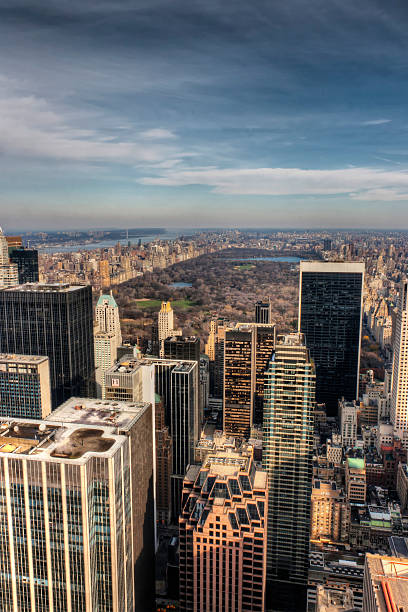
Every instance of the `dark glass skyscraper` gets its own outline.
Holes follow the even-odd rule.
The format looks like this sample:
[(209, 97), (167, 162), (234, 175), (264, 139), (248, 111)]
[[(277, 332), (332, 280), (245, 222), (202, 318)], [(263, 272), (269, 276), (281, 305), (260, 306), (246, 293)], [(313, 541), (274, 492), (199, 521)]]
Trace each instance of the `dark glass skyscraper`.
[(268, 302), (257, 301), (255, 305), (255, 322), (262, 324), (271, 324), (271, 304), (268, 300)]
[(191, 360), (199, 362), (200, 358), (200, 339), (194, 336), (190, 337), (180, 336), (173, 336), (164, 340), (164, 356), (166, 359), (185, 360)]
[(33, 249), (19, 248), (10, 249), (10, 262), (16, 264), (18, 269), (18, 278), (20, 284), (38, 282), (39, 278), (38, 251)]
[(169, 428), (172, 439), (172, 466), (171, 483), (172, 513), (173, 519), (177, 520), (180, 513), (181, 496), (183, 485), (183, 480), (189, 465), (194, 463), (194, 450), (199, 438), (201, 425), (199, 406), (199, 364), (195, 361), (179, 361), (167, 359), (157, 359), (145, 358), (144, 363), (155, 364), (155, 390), (162, 398), (165, 409), (166, 424)]
[(358, 398), (358, 390), (362, 311), (362, 296), (364, 281), (364, 264), (356, 262), (339, 263), (325, 262), (300, 262), (299, 331), (305, 334), (306, 342), (316, 366), (316, 403), (325, 403), (329, 415), (337, 415), (338, 399), (343, 397), (350, 401)]
[(92, 381), (94, 369), (92, 294), (90, 286), (73, 286), (66, 284), (43, 285), (39, 284), (28, 284), (0, 290), (0, 352), (11, 354), (42, 355), (49, 356), (52, 404), (53, 409), (72, 396), (89, 396), (93, 391)]
[(237, 323), (235, 327), (226, 330), (224, 346), (224, 430), (228, 435), (249, 438), (252, 424), (262, 424), (264, 375), (275, 345), (276, 331), (274, 325), (247, 323)]

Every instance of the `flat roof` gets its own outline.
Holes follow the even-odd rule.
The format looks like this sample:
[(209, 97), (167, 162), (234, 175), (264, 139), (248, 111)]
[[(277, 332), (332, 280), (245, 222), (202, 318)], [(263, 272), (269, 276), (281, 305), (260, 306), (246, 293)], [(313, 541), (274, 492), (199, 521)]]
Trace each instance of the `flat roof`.
[(12, 354), (0, 353), (0, 363), (12, 363), (31, 364), (38, 365), (39, 363), (46, 362), (49, 360), (48, 356), (24, 355), (16, 354)]
[(387, 604), (387, 600), (392, 602), (396, 609), (400, 610), (404, 610), (408, 609), (408, 561), (406, 558), (375, 555), (367, 553), (366, 557), (366, 561), (369, 571), (369, 577), (374, 589), (375, 597), (377, 608), (380, 612), (386, 612), (390, 609)]
[(48, 293), (46, 292), (55, 293), (53, 292), (64, 293), (77, 291), (88, 285), (77, 285), (65, 283), (25, 283), (27, 284), (22, 284), (11, 287), (2, 288), (1, 290), (7, 292), (33, 292)]
[(73, 462), (84, 464), (94, 455), (103, 456), (107, 458), (114, 455), (127, 438), (117, 434), (114, 426), (92, 426), (81, 424), (65, 423), (46, 420), (20, 419), (11, 419), (0, 423), (0, 456), (12, 456), (21, 459), (52, 462)]
[(130, 429), (135, 422), (142, 416), (150, 404), (145, 402), (124, 402), (113, 400), (105, 400), (90, 398), (84, 398), (72, 397), (65, 402), (49, 415), (46, 420), (54, 421), (73, 424), (83, 424), (95, 426), (101, 425), (114, 427), (124, 431)]
[(358, 458), (350, 458), (350, 456), (347, 460), (348, 464), (349, 467), (353, 469), (364, 469), (365, 465), (364, 459)]
[(315, 261), (300, 261), (300, 272), (314, 272), (337, 273), (364, 273), (365, 269), (365, 264), (362, 262), (337, 262)]
[(128, 357), (124, 357), (119, 363), (116, 363), (106, 370), (105, 375), (114, 374), (132, 374), (140, 369), (142, 365), (146, 365), (136, 358), (132, 358), (134, 357), (130, 355)]

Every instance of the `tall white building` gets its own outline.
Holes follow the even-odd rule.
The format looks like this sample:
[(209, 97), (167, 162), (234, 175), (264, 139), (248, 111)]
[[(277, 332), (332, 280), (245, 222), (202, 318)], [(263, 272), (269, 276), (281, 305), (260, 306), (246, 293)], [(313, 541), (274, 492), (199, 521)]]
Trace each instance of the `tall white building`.
[(151, 609), (153, 590), (146, 591), (150, 574), (154, 573), (154, 532), (151, 485), (153, 470), (152, 410), (150, 404), (103, 406), (89, 405), (90, 401), (74, 398), (69, 405), (63, 404), (56, 420), (14, 419), (3, 425), (0, 447), (0, 489), (3, 504), (0, 519), (0, 609), (9, 612), (28, 612), (44, 610), (132, 612)]
[(339, 402), (339, 406), (341, 429), (342, 443), (343, 447), (354, 448), (357, 441), (357, 407), (355, 401), (351, 402), (343, 400)]
[(160, 311), (158, 315), (158, 336), (159, 342), (163, 341), (170, 336), (172, 331), (174, 328), (174, 311), (172, 310), (170, 301), (166, 302), (162, 302)]
[(122, 345), (122, 340), (120, 324), (119, 308), (111, 292), (109, 295), (101, 295), (98, 300), (95, 311), (95, 316), (96, 326), (94, 332), (95, 374), (96, 379), (97, 395), (100, 399), (104, 396), (105, 378), (105, 373), (115, 362), (117, 358), (117, 348)]
[(19, 284), (18, 277), (18, 268), (17, 264), (10, 263), (9, 259), (8, 248), (8, 244), (6, 238), (3, 233), (2, 229), (0, 227), (0, 287), (10, 287)]
[(170, 301), (162, 302), (160, 310), (158, 314), (158, 337), (160, 352), (160, 357), (164, 357), (164, 340), (172, 335), (174, 326), (174, 311), (172, 310)]
[(115, 334), (117, 347), (122, 345), (122, 338), (121, 334), (119, 310), (118, 306), (111, 292), (109, 295), (101, 295), (98, 300), (95, 311), (95, 319), (99, 327), (99, 331), (103, 332), (107, 332)]
[(391, 401), (391, 418), (394, 428), (394, 433), (402, 439), (404, 447), (408, 448), (408, 281), (406, 278), (401, 284), (394, 345), (392, 382)]

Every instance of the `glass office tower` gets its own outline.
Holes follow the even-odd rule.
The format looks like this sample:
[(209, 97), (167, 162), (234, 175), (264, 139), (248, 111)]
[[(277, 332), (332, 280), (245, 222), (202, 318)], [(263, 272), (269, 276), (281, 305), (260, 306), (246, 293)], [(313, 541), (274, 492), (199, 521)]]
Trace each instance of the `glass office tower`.
[(92, 384), (94, 369), (92, 291), (90, 286), (74, 286), (67, 284), (26, 284), (10, 288), (6, 288), (0, 291), (0, 352), (11, 354), (40, 355), (49, 356), (52, 403), (53, 409), (72, 396), (91, 396), (95, 393)]
[(263, 396), (264, 374), (272, 354), (275, 344), (276, 333), (275, 326), (271, 324), (237, 323), (234, 328), (226, 329), (224, 345), (224, 430), (227, 435), (244, 438), (249, 438), (252, 424), (262, 424), (263, 414)]
[(364, 282), (364, 263), (352, 262), (341, 263), (323, 262), (303, 262), (300, 265), (299, 326), (299, 331), (306, 335), (306, 342), (316, 366), (316, 403), (325, 403), (329, 416), (337, 415), (338, 401), (342, 397), (350, 401), (358, 398), (359, 369), (362, 315), (362, 298)]
[(10, 249), (10, 262), (17, 265), (18, 273), (18, 279), (20, 284), (29, 283), (34, 283), (39, 281), (38, 251), (34, 249), (18, 248)]
[(302, 334), (294, 333), (278, 337), (276, 347), (265, 376), (264, 397), (263, 464), (268, 476), (267, 574), (268, 592), (273, 594), (273, 610), (305, 610), (309, 560), (310, 503), (312, 482), (313, 416), (315, 401), (315, 374), (312, 362)]

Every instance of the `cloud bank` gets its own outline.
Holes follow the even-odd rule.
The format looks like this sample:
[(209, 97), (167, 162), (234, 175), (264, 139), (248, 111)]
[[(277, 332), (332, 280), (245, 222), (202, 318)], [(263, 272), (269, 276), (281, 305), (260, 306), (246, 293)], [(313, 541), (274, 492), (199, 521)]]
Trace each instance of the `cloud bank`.
[(144, 177), (140, 182), (145, 185), (176, 187), (194, 185), (205, 185), (211, 187), (215, 193), (232, 195), (277, 196), (292, 196), (296, 195), (315, 196), (347, 195), (351, 198), (357, 200), (366, 200), (387, 201), (408, 199), (408, 171), (388, 171), (362, 167), (331, 170), (312, 170), (296, 168), (221, 169), (213, 168), (182, 171), (169, 171), (159, 177)]

